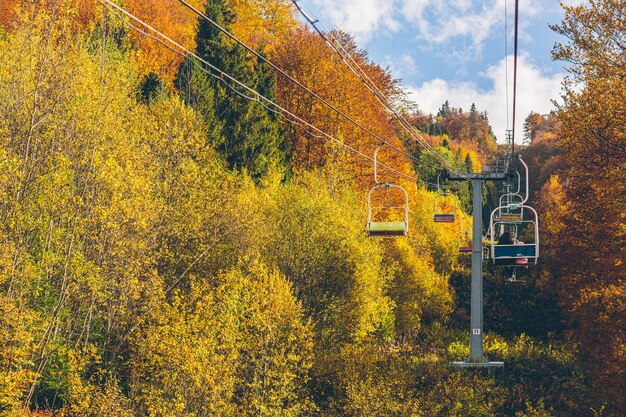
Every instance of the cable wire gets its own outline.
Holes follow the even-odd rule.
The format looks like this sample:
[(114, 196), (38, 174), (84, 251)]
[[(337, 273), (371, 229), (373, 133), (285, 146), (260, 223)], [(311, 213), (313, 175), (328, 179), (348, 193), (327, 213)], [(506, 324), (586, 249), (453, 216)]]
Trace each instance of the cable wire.
[(515, 139), (515, 134), (516, 130), (515, 126), (516, 120), (516, 107), (517, 73), (518, 46), (518, 34), (519, 0), (515, 0), (515, 16), (514, 43), (514, 63), (513, 86), (513, 96), (512, 119), (513, 123), (512, 130), (512, 136), (511, 151), (510, 156), (514, 155)]
[[(354, 154), (359, 155), (362, 159), (374, 162), (374, 159), (339, 140), (296, 115), (241, 82), (227, 73), (221, 70), (162, 33), (127, 11), (109, 0), (98, 0), (101, 4), (109, 10), (113, 11), (112, 8), (123, 14), (163, 38), (161, 39), (129, 23), (130, 27), (139, 33), (151, 39), (156, 41), (173, 52), (185, 58), (192, 57), (217, 73), (216, 74), (199, 65), (196, 61), (192, 61), (194, 65), (207, 74), (225, 83), (232, 89), (235, 88), (223, 79), (224, 77), (240, 87), (250, 92), (257, 98), (262, 99), (279, 111), (302, 124), (321, 134), (327, 142), (338, 144), (344, 147)], [(405, 178), (418, 182), (425, 182), (418, 178), (404, 173), (383, 163), (378, 163), (378, 165)], [(163, 39), (171, 43), (175, 48), (165, 43)], [(288, 122), (292, 119), (285, 117)]]
[[(337, 39), (333, 36), (331, 31), (328, 36), (317, 27), (318, 20), (311, 17), (302, 9), (297, 0), (291, 0), (300, 13), (311, 25), (315, 30), (341, 58), (351, 71), (355, 73), (383, 106), (394, 115), (404, 129), (412, 136), (429, 152), (442, 163), (442, 166), (462, 177), (469, 180), (467, 176), (460, 173), (451, 166), (432, 146), (428, 144), (401, 114), (397, 111), (367, 74), (345, 49)], [(332, 37), (335, 42), (329, 41), (329, 36)]]
[(508, 23), (507, 25), (508, 17), (508, 13), (507, 6), (508, 0), (504, 0), (504, 24), (505, 34), (504, 38), (505, 54), (505, 85), (506, 107), (506, 130), (510, 130), (510, 126), (509, 113), (510, 110), (509, 105), (509, 94), (508, 63)]
[(247, 50), (259, 59), (270, 66), (280, 74), (296, 85), (321, 102), (327, 107), (343, 117), (355, 126), (362, 130), (377, 141), (377, 143), (382, 143), (386, 145), (410, 159), (427, 166), (430, 166), (412, 155), (381, 138), (380, 136), (368, 129), (319, 95), (280, 68), (268, 59), (231, 33), (209, 17), (204, 14), (185, 0), (179, 0), (179, 2), (197, 15), (205, 20), (215, 27), (232, 40)]

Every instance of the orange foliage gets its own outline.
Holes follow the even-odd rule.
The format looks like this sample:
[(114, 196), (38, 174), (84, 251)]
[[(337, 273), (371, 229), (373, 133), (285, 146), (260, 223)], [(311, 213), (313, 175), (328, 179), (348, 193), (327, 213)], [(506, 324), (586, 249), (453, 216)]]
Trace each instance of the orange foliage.
[[(195, 40), (197, 21), (196, 15), (184, 7), (178, 0), (128, 0), (124, 6), (128, 11), (192, 51), (195, 47)], [(182, 57), (168, 50), (153, 40), (146, 39), (135, 31), (131, 31), (131, 39), (135, 47), (135, 52), (133, 56), (136, 67), (140, 75), (145, 75), (153, 71), (167, 82), (171, 81), (175, 75)], [(62, 6), (74, 11), (76, 17), (73, 22), (77, 30), (83, 30), (93, 23), (96, 18), (96, 0), (65, 0), (61, 1), (45, 0), (40, 1), (28, 0), (2, 0), (0, 7), (0, 24), (11, 30), (18, 10), (33, 7), (44, 7), (51, 10)], [(200, 0), (188, 0), (190, 4), (202, 11), (204, 2)]]
[(58, 9), (60, 7), (65, 7), (74, 12), (75, 18), (72, 23), (76, 26), (76, 31), (81, 30), (88, 26), (93, 20), (95, 9), (95, 1), (91, 0), (66, 0), (61, 2), (52, 0), (3, 0), (0, 4), (0, 25), (9, 30), (13, 30), (17, 12), (18, 14), (19, 10), (27, 10), (41, 8), (45, 8), (50, 11)]
[(548, 132), (544, 132), (534, 140), (528, 148), (524, 149), (522, 153), (524, 160), (529, 168), (529, 178), (530, 190), (532, 194), (536, 194), (538, 191), (560, 167), (561, 153), (557, 140), (558, 136), (554, 133)]
[[(191, 50), (195, 50), (195, 39), (198, 19), (196, 15), (177, 0), (129, 0), (126, 7), (128, 11), (185, 47)], [(140, 75), (145, 75), (152, 72), (158, 75), (167, 82), (172, 81), (183, 58), (179, 55), (168, 50), (156, 42), (133, 31), (131, 37), (137, 50), (134, 60)], [(199, 10), (204, 11), (202, 0), (187, 0), (190, 4)]]
[[(263, 45), (267, 52), (271, 52), (277, 39), (284, 37), (296, 24), (292, 11), (291, 3), (283, 0), (273, 1), (231, 0), (229, 4), (236, 16), (235, 21), (227, 30), (255, 49)], [(195, 50), (197, 25), (200, 18), (177, 0), (129, 0), (126, 7), (128, 11), (188, 49)], [(134, 60), (140, 75), (145, 75), (151, 72), (158, 74), (166, 82), (172, 81), (183, 58), (179, 55), (166, 49), (161, 45), (133, 31), (131, 37), (136, 48)], [(201, 12), (205, 9), (203, 0), (186, 0), (189, 4)]]
[[(290, 36), (277, 46), (272, 58), (277, 65), (310, 89), (374, 134), (397, 147), (402, 147), (389, 116), (375, 97), (327, 44), (317, 35), (303, 29), (295, 29)], [(343, 117), (282, 76), (277, 76), (278, 101), (290, 111), (329, 134), (371, 158), (379, 140)], [(350, 177), (361, 179), (362, 183), (369, 184), (374, 176), (372, 162), (350, 153), (320, 137), (324, 135), (304, 127), (288, 124), (286, 128), (288, 137), (292, 138), (295, 167), (308, 168), (327, 165), (333, 162), (338, 162), (349, 171)], [(339, 33), (346, 49), (351, 50), (355, 59), (385, 94), (392, 99), (397, 92), (395, 82), (388, 73), (380, 67), (369, 62), (365, 53), (356, 49), (351, 39)], [(391, 165), (405, 173), (410, 173), (409, 160), (396, 151), (384, 147), (379, 154), (380, 162)]]
[(619, 415), (626, 414), (626, 367), (623, 329), (626, 312), (626, 179), (626, 69), (623, 52), (619, 56), (615, 54), (626, 39), (619, 13), (623, 8), (620, 3), (610, 0), (597, 0), (585, 5), (566, 7), (564, 23), (553, 28), (570, 40), (569, 46), (556, 45), (554, 56), (574, 64), (569, 70), (582, 88), (566, 88), (564, 103), (558, 114), (561, 123), (558, 143), (561, 149), (562, 204), (546, 203), (546, 219), (559, 218), (558, 222), (548, 223), (545, 230), (546, 260), (557, 286), (563, 307), (570, 314), (572, 329), (571, 335), (581, 346), (597, 399), (607, 404), (607, 412)]
[(17, 6), (20, 0), (3, 0), (0, 4), (0, 25), (10, 29), (13, 27), (13, 18), (16, 11)]

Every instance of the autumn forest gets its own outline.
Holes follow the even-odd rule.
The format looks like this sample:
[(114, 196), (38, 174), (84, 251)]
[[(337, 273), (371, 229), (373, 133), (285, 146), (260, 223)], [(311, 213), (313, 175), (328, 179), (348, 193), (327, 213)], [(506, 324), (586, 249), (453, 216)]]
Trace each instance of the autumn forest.
[[(484, 347), (487, 358), (505, 363), (502, 369), (460, 369), (450, 364), (469, 357), (471, 255), (461, 252), (471, 226), (472, 192), (467, 181), (444, 184), (458, 201), (454, 222), (433, 222), (442, 166), (454, 172), (477, 173), (508, 153), (502, 132), (492, 132), (488, 113), (477, 105), (462, 110), (451, 96), (434, 115), (423, 112), (388, 69), (372, 61), (352, 36), (339, 30), (317, 33), (289, 0), (0, 0), (0, 416), (200, 417), (205, 416), (406, 416), (617, 417), (626, 415), (626, 8), (622, 0), (589, 0), (579, 5), (563, 5), (565, 18), (550, 27), (564, 39), (551, 52), (570, 74), (562, 86), (562, 100), (549, 114), (527, 113), (515, 149), (528, 166), (529, 203), (538, 210), (541, 252), (537, 266), (519, 268), (519, 279), (512, 283), (510, 270), (484, 260)], [(374, 184), (373, 154), (380, 144), (376, 175), (408, 191), (407, 237), (381, 238), (366, 234), (368, 192)], [(483, 188), (483, 218), (487, 222), (503, 191), (495, 182)]]

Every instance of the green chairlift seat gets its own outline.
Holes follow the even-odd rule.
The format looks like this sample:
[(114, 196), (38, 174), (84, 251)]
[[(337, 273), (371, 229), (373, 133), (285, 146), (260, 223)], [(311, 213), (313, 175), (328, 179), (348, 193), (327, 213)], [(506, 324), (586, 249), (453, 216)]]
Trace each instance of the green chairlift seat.
[[(384, 145), (384, 141), (376, 149), (374, 153), (374, 178), (376, 185), (369, 191), (367, 196), (368, 216), (366, 228), (369, 237), (397, 237), (406, 236), (408, 231), (409, 215), (409, 199), (408, 194), (404, 188), (391, 182), (383, 182), (379, 181), (377, 171), (377, 156), (379, 149)], [(385, 205), (374, 207), (372, 204), (372, 194), (386, 192), (387, 200)], [(403, 204), (398, 201), (394, 203), (389, 201), (390, 197), (390, 189), (397, 188), (403, 193), (404, 197)], [(380, 218), (394, 221), (378, 221)], [(403, 217), (405, 221), (395, 221), (398, 219)], [(373, 212), (374, 208), (377, 212), (374, 216)], [(376, 221), (372, 221), (375, 217)]]
[(369, 222), (367, 226), (367, 231), (369, 236), (406, 236), (408, 225), (404, 222)]

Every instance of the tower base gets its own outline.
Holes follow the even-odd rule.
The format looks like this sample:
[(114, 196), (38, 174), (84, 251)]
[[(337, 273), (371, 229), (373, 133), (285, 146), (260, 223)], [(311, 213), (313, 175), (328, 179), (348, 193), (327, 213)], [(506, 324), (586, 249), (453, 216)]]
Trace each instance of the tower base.
[(452, 366), (463, 368), (471, 368), (475, 367), (486, 368), (504, 368), (504, 362), (494, 362), (490, 361), (476, 362), (462, 361), (452, 362)]

